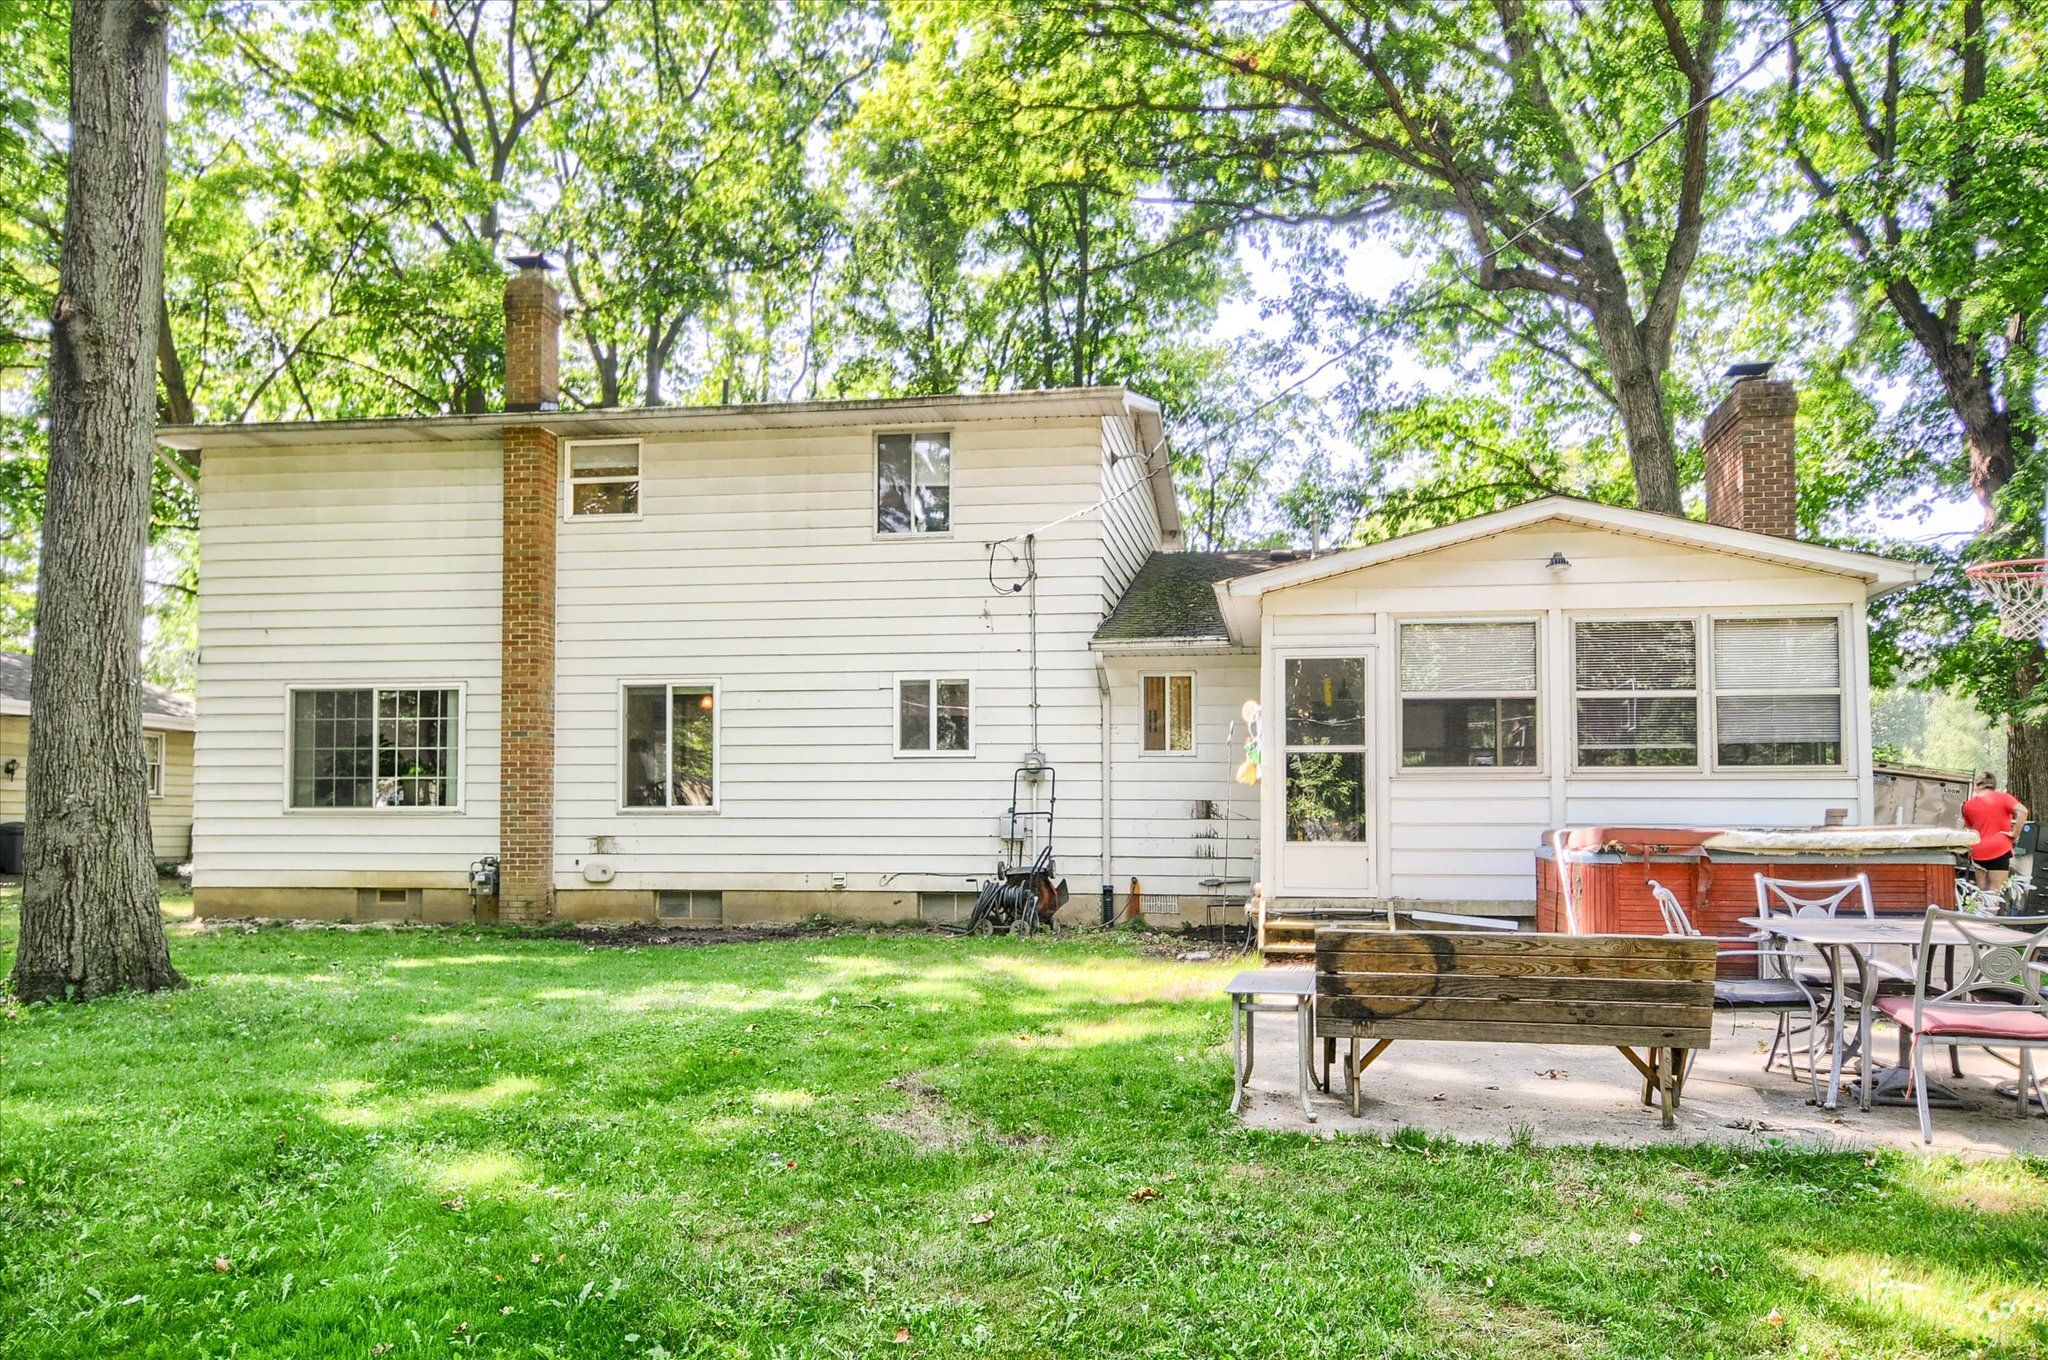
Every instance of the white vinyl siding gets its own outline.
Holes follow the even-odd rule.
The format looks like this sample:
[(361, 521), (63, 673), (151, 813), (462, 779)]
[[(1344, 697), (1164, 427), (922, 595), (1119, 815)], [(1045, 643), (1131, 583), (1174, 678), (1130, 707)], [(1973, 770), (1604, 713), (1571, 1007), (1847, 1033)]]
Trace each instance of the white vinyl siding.
[[(829, 891), (840, 874), (851, 891), (956, 891), (995, 868), (1013, 771), (1032, 744), (1029, 596), (990, 593), (986, 543), (1081, 511), (1098, 501), (1104, 458), (1100, 415), (951, 422), (950, 536), (874, 533), (875, 430), (861, 425), (715, 430), (645, 440), (641, 521), (631, 534), (565, 533), (558, 568), (556, 868), (560, 887), (583, 887), (582, 866), (596, 858), (615, 870), (611, 890)], [(1037, 544), (1039, 745), (1058, 772), (1057, 856), (1076, 893), (1092, 891), (1100, 847), (1100, 702), (1089, 640), (1101, 620), (1101, 525), (1085, 515), (1040, 533)], [(718, 816), (688, 817), (620, 806), (620, 684), (711, 675), (718, 677)], [(898, 677), (971, 678), (970, 752), (898, 759)]]
[[(1257, 655), (1231, 652), (1176, 661), (1193, 672), (1192, 750), (1167, 761), (1144, 747), (1143, 686), (1146, 676), (1159, 674), (1158, 660), (1114, 659), (1107, 663), (1111, 715), (1113, 881), (1120, 904), (1136, 877), (1149, 912), (1164, 912), (1164, 898), (1243, 901), (1257, 877), (1259, 787), (1237, 783), (1233, 775), (1245, 759), (1243, 705), (1260, 694)], [(1064, 788), (1058, 806), (1062, 865), (1071, 825)], [(1181, 921), (1199, 923), (1204, 920), (1183, 903)]]
[(1400, 629), (1401, 761), (1404, 768), (1533, 768), (1540, 763), (1537, 737), (1538, 661), (1538, 626), (1533, 620), (1453, 623), (1405, 622)]
[(1839, 621), (1833, 618), (1788, 618), (1780, 619), (1717, 619), (1712, 623), (1716, 763), (1722, 767), (1835, 766), (1842, 764), (1842, 672)]
[[(494, 437), (471, 445), (440, 442), (353, 447), (344, 438), (332, 447), (266, 450), (208, 449), (200, 505), (199, 710), (192, 851), (196, 888), (285, 888), (345, 884), (356, 874), (460, 890), (472, 861), (497, 851), (497, 797), (501, 452)], [(432, 815), (394, 816), (368, 809), (306, 815), (288, 811), (289, 693), (292, 687), (367, 687), (400, 679), (420, 687), (463, 686), (462, 807)]]

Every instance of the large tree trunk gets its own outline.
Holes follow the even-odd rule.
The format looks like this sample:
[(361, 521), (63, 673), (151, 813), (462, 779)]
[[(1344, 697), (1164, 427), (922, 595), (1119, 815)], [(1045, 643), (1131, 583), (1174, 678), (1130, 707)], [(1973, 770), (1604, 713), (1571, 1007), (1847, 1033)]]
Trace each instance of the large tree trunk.
[(1662, 374), (1625, 302), (1593, 307), (1596, 334), (1612, 381), (1612, 388), (1621, 416), (1640, 508), (1671, 515), (1682, 515), (1674, 441), (1662, 386)]
[(30, 723), (27, 861), (14, 989), (26, 1002), (182, 985), (169, 959), (151, 851), (141, 713), (140, 658), (144, 558), (148, 536), (163, 245), (168, 20), (164, 0), (101, 0), (73, 5), (71, 17), (71, 137), (65, 231), (52, 329), (50, 450), (40, 569)]

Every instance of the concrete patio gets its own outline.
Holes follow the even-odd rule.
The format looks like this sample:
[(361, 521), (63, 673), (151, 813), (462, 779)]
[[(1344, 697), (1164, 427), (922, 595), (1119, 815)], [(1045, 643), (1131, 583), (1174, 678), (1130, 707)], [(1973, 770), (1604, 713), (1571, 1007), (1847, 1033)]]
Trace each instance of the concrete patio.
[[(1791, 1145), (1848, 1151), (1883, 1147), (1969, 1156), (2048, 1155), (2048, 1120), (2037, 1108), (2023, 1120), (2013, 1099), (1993, 1096), (1992, 1086), (2012, 1080), (2014, 1071), (1980, 1050), (1963, 1050), (1963, 1079), (1946, 1077), (1946, 1052), (1936, 1054), (1937, 1076), (1974, 1104), (1972, 1109), (1934, 1109), (1934, 1144), (1922, 1144), (1913, 1107), (1880, 1105), (1861, 1112), (1846, 1089), (1838, 1112), (1813, 1105), (1807, 1081), (1761, 1068), (1773, 1028), (1769, 1022), (1717, 1016), (1714, 1048), (1699, 1055), (1679, 1109), (1676, 1130), (1663, 1130), (1657, 1112), (1640, 1104), (1640, 1077), (1621, 1055), (1609, 1048), (1416, 1042), (1394, 1043), (1364, 1074), (1362, 1116), (1352, 1118), (1339, 1074), (1329, 1095), (1311, 1090), (1316, 1122), (1306, 1120), (1294, 1091), (1295, 1032), (1291, 1016), (1257, 1016), (1257, 1058), (1243, 1119), (1252, 1127), (1330, 1134), (1390, 1135), (1405, 1128), (1460, 1141), (1506, 1143), (1524, 1134), (1541, 1144), (1647, 1145), (1712, 1141), (1747, 1146)], [(1881, 1062), (1896, 1054), (1896, 1033), (1883, 1027), (1873, 1041)]]

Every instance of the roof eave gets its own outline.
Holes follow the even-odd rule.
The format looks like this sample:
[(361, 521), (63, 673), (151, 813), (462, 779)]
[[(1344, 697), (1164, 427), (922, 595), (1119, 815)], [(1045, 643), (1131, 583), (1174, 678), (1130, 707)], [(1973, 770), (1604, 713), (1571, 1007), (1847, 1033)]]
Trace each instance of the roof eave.
[(1223, 583), (1217, 589), (1228, 622), (1231, 618), (1231, 598), (1254, 600), (1265, 593), (1379, 565), (1553, 519), (1720, 551), (1864, 580), (1872, 598), (1927, 580), (1932, 569), (1922, 564), (1749, 532), (1678, 517), (1553, 496), (1482, 516), (1345, 551)]
[(840, 424), (931, 419), (997, 419), (1006, 416), (1091, 416), (1148, 411), (1156, 427), (1158, 405), (1118, 385), (984, 394), (700, 406), (592, 408), (538, 412), (500, 412), (365, 419), (161, 426), (156, 432), (157, 442), (175, 449), (316, 447), (338, 443), (455, 442), (495, 438), (504, 428), (540, 425), (567, 437), (648, 434), (695, 429), (797, 428)]
[(1089, 649), (1103, 656), (1133, 656), (1211, 654), (1240, 654), (1248, 650), (1225, 635), (1205, 635), (1196, 637), (1129, 639), (1096, 639), (1091, 641)]
[(1124, 391), (1124, 405), (1135, 426), (1162, 538), (1177, 539), (1182, 529), (1173, 479), (1169, 466), (1171, 453), (1164, 434), (1162, 412), (1158, 402), (1135, 392)]

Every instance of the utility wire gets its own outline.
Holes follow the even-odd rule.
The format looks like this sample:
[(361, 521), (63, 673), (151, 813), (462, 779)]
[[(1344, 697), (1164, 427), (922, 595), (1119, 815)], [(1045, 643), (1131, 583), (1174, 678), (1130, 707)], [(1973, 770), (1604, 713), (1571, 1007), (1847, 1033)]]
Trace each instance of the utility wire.
[[(1831, 15), (1844, 0), (1825, 0), (1815, 11), (1767, 46), (1750, 64), (1671, 119), (1629, 152), (1610, 162), (1567, 193), (1565, 200), (1547, 209), (1499, 245), (1481, 253), (1480, 264), (1496, 259), (1595, 186), (1633, 163), (1683, 125), (1693, 114), (1720, 98), (1753, 76), (1782, 48), (1817, 23)], [(1264, 400), (1208, 434), (1184, 453), (1190, 455), (1200, 452), (1269, 409), (1363, 347), (1370, 337), (1364, 337), (1327, 357)], [(991, 545), (991, 560), (995, 547), (1045, 531), (1104, 508), (1172, 467), (1171, 455), (1162, 466), (1087, 507), (1064, 515), (1026, 534), (1012, 535)], [(1476, 269), (1461, 262), (1454, 262), (1460, 277), (1447, 280), (1398, 308), (1382, 324), (1399, 321), (1420, 312), (1462, 282), (1476, 282)]]

